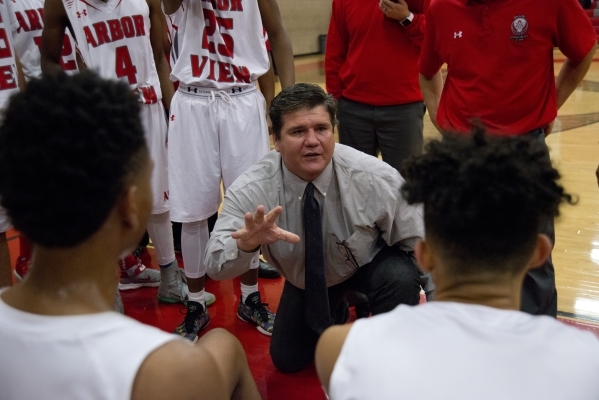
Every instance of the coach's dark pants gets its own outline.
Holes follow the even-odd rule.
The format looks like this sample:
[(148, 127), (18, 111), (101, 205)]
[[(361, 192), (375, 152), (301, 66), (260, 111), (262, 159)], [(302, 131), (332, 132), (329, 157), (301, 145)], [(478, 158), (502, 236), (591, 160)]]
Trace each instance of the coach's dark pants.
[(399, 169), (403, 161), (408, 157), (422, 152), (423, 144), (423, 118), (425, 110), (423, 102), (416, 102), (407, 104), (387, 106), (374, 106), (357, 102), (344, 98), (339, 98), (337, 117), (339, 124), (339, 142), (376, 157), (380, 149), (383, 160), (396, 169)]
[[(420, 281), (418, 270), (412, 255), (401, 250), (396, 246), (383, 248), (370, 263), (362, 267), (348, 280), (328, 288), (329, 302), (328, 306), (335, 323), (345, 323), (345, 308), (344, 297), (346, 292), (353, 290), (366, 294), (369, 299), (373, 315), (390, 311), (400, 304), (414, 305), (419, 303)], [(274, 364), (281, 372), (288, 373), (298, 371), (306, 367), (313, 361), (315, 349), (319, 334), (312, 330), (306, 325), (304, 316), (305, 308), (305, 291), (286, 281), (277, 312), (270, 347), (270, 354)]]
[[(521, 310), (534, 315), (545, 315), (557, 317), (557, 292), (555, 284), (555, 273), (551, 255), (541, 267), (529, 271), (525, 277), (522, 291)], [(555, 243), (554, 219), (550, 218), (541, 222), (539, 233), (547, 235), (550, 239), (553, 247)], [(537, 129), (527, 134), (545, 143), (545, 137), (543, 129)], [(547, 153), (549, 150), (545, 145)]]

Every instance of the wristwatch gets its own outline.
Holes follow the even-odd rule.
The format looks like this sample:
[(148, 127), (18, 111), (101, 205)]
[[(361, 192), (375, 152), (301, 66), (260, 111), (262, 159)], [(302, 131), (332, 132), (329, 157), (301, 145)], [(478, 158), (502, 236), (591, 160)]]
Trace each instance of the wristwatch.
[(409, 15), (409, 16), (400, 22), (401, 25), (405, 27), (411, 24), (414, 18), (414, 15), (411, 11)]

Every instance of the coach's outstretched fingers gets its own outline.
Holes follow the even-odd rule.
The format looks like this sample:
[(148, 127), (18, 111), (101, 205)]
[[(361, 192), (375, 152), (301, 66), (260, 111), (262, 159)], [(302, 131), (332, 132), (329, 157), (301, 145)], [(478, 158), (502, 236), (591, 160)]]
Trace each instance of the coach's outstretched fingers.
[(276, 225), (276, 221), (282, 212), (282, 206), (277, 206), (265, 215), (264, 211), (264, 206), (259, 205), (253, 215), (249, 212), (244, 215), (245, 225), (237, 231), (232, 233), (231, 237), (237, 240), (237, 245), (239, 250), (247, 252), (256, 251), (262, 244), (271, 244), (281, 240), (291, 243), (296, 243), (300, 240), (299, 236), (295, 234), (282, 229)]

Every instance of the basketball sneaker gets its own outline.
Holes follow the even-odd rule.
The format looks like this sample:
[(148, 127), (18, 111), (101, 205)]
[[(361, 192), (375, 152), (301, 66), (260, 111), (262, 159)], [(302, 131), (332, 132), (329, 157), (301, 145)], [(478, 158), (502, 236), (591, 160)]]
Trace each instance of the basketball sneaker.
[(160, 272), (156, 270), (148, 268), (143, 264), (140, 258), (129, 254), (127, 257), (123, 258), (119, 261), (121, 272), (119, 285), (118, 286), (120, 290), (129, 290), (144, 287), (159, 287), (161, 279)]
[(187, 306), (186, 315), (182, 323), (175, 328), (174, 333), (183, 337), (195, 343), (198, 339), (198, 333), (203, 329), (207, 327), (210, 321), (210, 316), (206, 309), (202, 305), (201, 303), (193, 301), (188, 301)]
[(115, 311), (121, 314), (124, 314), (124, 308), (121, 296), (119, 291), (117, 288), (115, 298), (115, 303), (114, 307)]
[(22, 282), (27, 274), (31, 261), (31, 259), (27, 257), (22, 256), (17, 259), (17, 260), (14, 271), (13, 272), (18, 281)]
[(188, 288), (185, 282), (185, 277), (179, 266), (177, 261), (175, 260), (169, 267), (161, 268), (162, 279), (158, 291), (157, 297), (160, 302), (167, 303), (186, 303), (188, 296)]
[(261, 302), (260, 293), (258, 292), (254, 292), (245, 299), (245, 304), (240, 301), (237, 314), (238, 318), (246, 322), (254, 324), (260, 332), (271, 337), (274, 324), (275, 314), (273, 313), (267, 308), (268, 304)]

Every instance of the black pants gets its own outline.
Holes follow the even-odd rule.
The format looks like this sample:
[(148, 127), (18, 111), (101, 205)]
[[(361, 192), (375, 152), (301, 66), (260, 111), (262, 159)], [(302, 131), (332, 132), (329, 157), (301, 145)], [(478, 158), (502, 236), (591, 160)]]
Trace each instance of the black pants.
[[(545, 315), (557, 317), (557, 292), (555, 284), (555, 274), (551, 256), (538, 268), (529, 270), (526, 275), (523, 284), (521, 302), (521, 310), (534, 315)], [(554, 221), (552, 218), (542, 222), (539, 232), (548, 236), (553, 244), (555, 243)]]
[[(552, 259), (550, 254), (547, 260), (538, 268), (529, 270), (525, 277), (523, 284), (521, 302), (521, 310), (534, 315), (545, 315), (557, 317), (557, 292), (555, 284), (555, 273)], [(554, 219), (550, 218), (540, 222), (539, 233), (547, 235), (550, 239), (553, 247), (555, 243)], [(526, 134), (546, 144), (545, 143), (545, 135), (543, 129), (537, 129)], [(550, 150), (545, 146), (545, 148), (548, 154)]]
[[(412, 255), (395, 246), (383, 248), (370, 263), (362, 267), (348, 280), (328, 288), (329, 300), (328, 306), (336, 323), (345, 323), (343, 317), (345, 306), (344, 297), (346, 292), (353, 290), (366, 294), (369, 299), (373, 315), (390, 311), (400, 304), (415, 305), (419, 303), (420, 279), (417, 267)], [(319, 334), (310, 329), (305, 322), (305, 291), (286, 281), (279, 304), (271, 339), (270, 354), (274, 364), (281, 372), (288, 373), (298, 371), (306, 367), (313, 361), (315, 349)]]
[(384, 161), (399, 171), (404, 160), (410, 156), (422, 153), (423, 143), (423, 118), (425, 111), (424, 102), (418, 102), (400, 105), (384, 106), (374, 106), (357, 102), (344, 98), (339, 98), (337, 117), (339, 124), (339, 143), (349, 146), (365, 153), (376, 157), (380, 152)]

